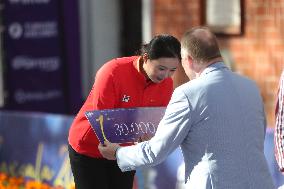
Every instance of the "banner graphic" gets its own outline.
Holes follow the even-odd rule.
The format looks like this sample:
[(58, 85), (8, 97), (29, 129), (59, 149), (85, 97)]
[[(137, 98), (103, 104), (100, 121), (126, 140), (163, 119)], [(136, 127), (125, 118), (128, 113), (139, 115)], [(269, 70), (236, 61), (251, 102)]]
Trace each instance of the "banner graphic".
[(50, 189), (54, 188), (59, 189), (74, 189), (74, 181), (70, 166), (68, 154), (67, 138), (69, 127), (73, 119), (73, 117), (64, 116), (60, 115), (32, 113), (0, 112), (0, 188), (27, 188), (43, 188)]

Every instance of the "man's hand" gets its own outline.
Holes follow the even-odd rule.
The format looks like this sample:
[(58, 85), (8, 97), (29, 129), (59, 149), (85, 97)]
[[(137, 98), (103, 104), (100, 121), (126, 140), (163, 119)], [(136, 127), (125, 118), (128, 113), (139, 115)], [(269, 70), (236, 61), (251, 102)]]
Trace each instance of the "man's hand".
[(115, 153), (116, 155), (116, 151), (120, 146), (116, 143), (110, 143), (109, 141), (105, 141), (104, 144), (99, 144), (98, 148), (103, 157), (109, 160), (116, 160)]
[(142, 142), (150, 140), (153, 136), (152, 136), (148, 134), (146, 134), (142, 135), (137, 141), (136, 144)]

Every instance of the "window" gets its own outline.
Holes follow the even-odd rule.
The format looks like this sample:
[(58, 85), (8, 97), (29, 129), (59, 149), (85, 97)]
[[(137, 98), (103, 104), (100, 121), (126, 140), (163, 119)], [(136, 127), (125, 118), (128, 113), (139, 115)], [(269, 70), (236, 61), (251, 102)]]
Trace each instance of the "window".
[(243, 34), (243, 0), (204, 0), (202, 1), (203, 5), (203, 24), (207, 26), (215, 33), (221, 35), (239, 35)]

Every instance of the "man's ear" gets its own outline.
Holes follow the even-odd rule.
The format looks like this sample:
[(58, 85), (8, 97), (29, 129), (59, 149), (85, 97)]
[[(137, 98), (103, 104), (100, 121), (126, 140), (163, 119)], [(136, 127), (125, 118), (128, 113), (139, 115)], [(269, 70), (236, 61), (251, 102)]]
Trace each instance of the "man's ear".
[(193, 66), (193, 61), (194, 63), (192, 56), (188, 55), (187, 58), (189, 66), (191, 69)]

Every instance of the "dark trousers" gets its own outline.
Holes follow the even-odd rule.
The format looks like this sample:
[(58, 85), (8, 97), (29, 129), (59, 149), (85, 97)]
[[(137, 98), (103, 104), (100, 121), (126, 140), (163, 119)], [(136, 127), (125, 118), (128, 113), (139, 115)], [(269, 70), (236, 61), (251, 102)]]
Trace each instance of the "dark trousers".
[(69, 151), (69, 155), (71, 167), (73, 173), (75, 184), (76, 189), (132, 189), (135, 171), (125, 172), (121, 172), (118, 166), (116, 161), (114, 161), (103, 159), (92, 158), (78, 153), (69, 145), (68, 149)]

